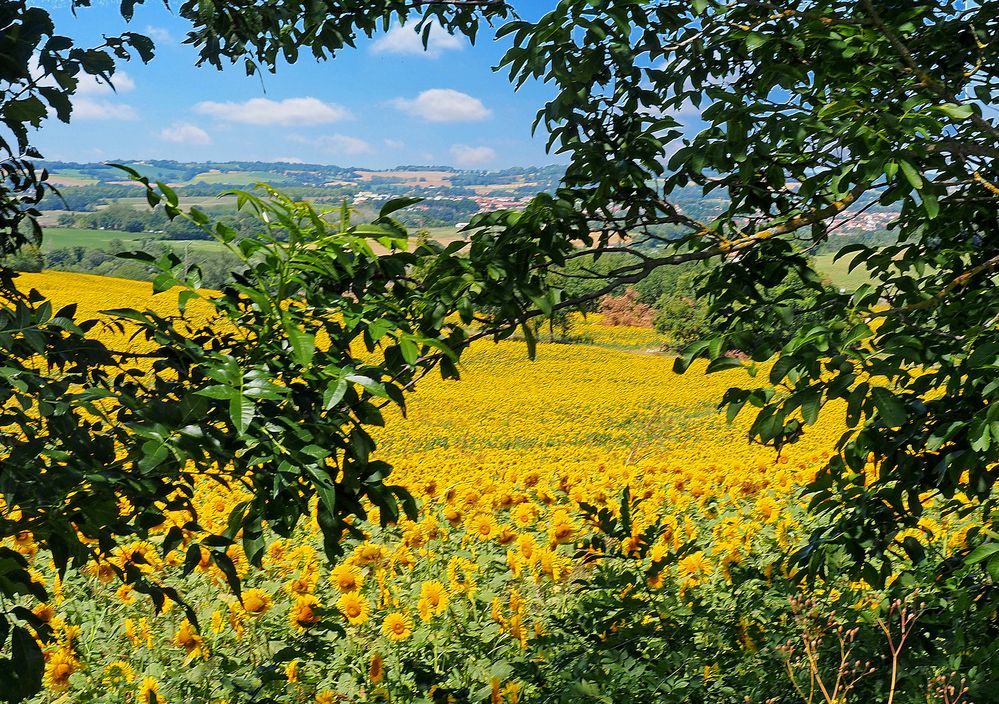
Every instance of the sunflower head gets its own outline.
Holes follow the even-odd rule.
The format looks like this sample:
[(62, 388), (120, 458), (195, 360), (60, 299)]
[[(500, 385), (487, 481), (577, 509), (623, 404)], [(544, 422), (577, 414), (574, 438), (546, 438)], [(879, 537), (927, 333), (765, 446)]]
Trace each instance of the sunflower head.
[(412, 635), (413, 629), (413, 623), (411, 617), (402, 612), (392, 612), (384, 619), (382, 627), (383, 632), (392, 642), (399, 642), (407, 639)]
[(370, 608), (368, 601), (356, 592), (347, 592), (342, 595), (336, 603), (337, 609), (341, 612), (351, 625), (360, 625), (367, 621), (369, 616)]
[(369, 679), (371, 683), (376, 685), (380, 683), (384, 677), (385, 671), (383, 657), (377, 652), (372, 655), (369, 665)]
[(138, 704), (163, 704), (166, 702), (159, 693), (159, 682), (154, 678), (149, 676), (145, 676), (141, 683), (138, 691), (138, 695), (136, 700)]
[(492, 539), (498, 532), (498, 528), (496, 518), (490, 514), (482, 513), (475, 516), (470, 522), (469, 529), (473, 536), (483, 541)]
[(46, 664), (43, 682), (44, 686), (51, 691), (58, 692), (64, 691), (69, 688), (69, 680), (72, 674), (79, 670), (81, 665), (71, 650), (63, 648), (59, 648), (51, 653)]
[(319, 615), (317, 611), (319, 604), (318, 600), (310, 594), (305, 594), (297, 597), (289, 612), (289, 622), (293, 629), (297, 631), (303, 631), (315, 625), (319, 620)]
[(135, 674), (133, 669), (130, 664), (122, 660), (115, 660), (104, 667), (101, 683), (107, 687), (117, 687), (129, 683), (134, 680)]
[(261, 589), (254, 588), (243, 591), (242, 596), (243, 609), (248, 613), (257, 615), (265, 613), (272, 605), (273, 601), (271, 595)]
[(343, 593), (359, 591), (363, 585), (364, 579), (364, 574), (360, 568), (353, 564), (341, 564), (334, 568), (330, 574), (330, 580), (337, 589)]

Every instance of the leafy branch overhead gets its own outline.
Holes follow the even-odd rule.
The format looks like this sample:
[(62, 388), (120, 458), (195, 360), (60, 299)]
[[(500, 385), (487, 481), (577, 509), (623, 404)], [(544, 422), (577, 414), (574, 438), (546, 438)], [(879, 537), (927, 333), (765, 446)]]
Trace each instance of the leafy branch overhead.
[[(598, 250), (622, 232), (645, 257), (618, 273), (628, 279), (679, 261), (712, 261), (699, 286), (722, 333), (694, 344), (676, 366), (682, 372), (697, 355), (712, 358), (711, 370), (771, 361), (767, 386), (730, 390), (724, 401), (731, 415), (754, 406), (753, 438), (779, 446), (797, 439), (833, 401), (845, 410), (850, 430), (817, 487), (813, 505), (831, 519), (801, 557), (811, 559), (824, 544), (844, 544), (872, 581), (882, 581), (892, 570), (883, 552), (902, 528), (916, 525), (927, 491), (947, 499), (965, 491), (989, 514), (997, 447), (990, 426), (997, 388), (990, 377), (996, 340), (994, 266), (999, 209), (995, 113), (997, 4), (898, 4), (877, 2), (719, 3), (702, 0), (693, 3), (567, 2), (536, 22), (513, 21), (500, 30), (513, 44), (502, 63), (517, 84), (535, 77), (553, 83), (559, 94), (538, 114), (538, 125), (549, 130), (551, 146), (571, 159), (559, 196), (586, 214), (587, 232), (564, 226), (563, 235)], [(824, 289), (806, 257), (816, 245), (835, 241), (836, 229), (874, 204), (896, 210), (896, 242), (883, 248), (855, 245), (838, 253), (869, 273), (872, 282), (852, 295)], [(824, 319), (778, 345), (760, 344), (754, 335), (757, 320), (788, 315), (809, 288)], [(690, 185), (723, 195), (724, 209), (710, 222), (697, 222), (669, 202), (673, 190)], [(726, 356), (729, 349), (754, 350), (748, 364)], [(686, 231), (665, 239), (654, 229), (665, 224)]]
[[(735, 365), (725, 351), (752, 348), (754, 363), (780, 356), (769, 376), (773, 388), (732, 390), (724, 402), (736, 413), (747, 404), (758, 408), (753, 436), (778, 446), (795, 440), (831, 401), (845, 401), (849, 431), (823, 482), (842, 491), (818, 490), (815, 505), (833, 518), (861, 524), (816, 535), (814, 548), (829, 541), (846, 543), (859, 562), (876, 561), (898, 530), (919, 520), (910, 496), (931, 489), (946, 498), (962, 489), (983, 500), (991, 494), (996, 450), (989, 413), (996, 390), (989, 380), (994, 333), (992, 277), (999, 194), (993, 117), (997, 79), (995, 3), (900, 6), (881, 2), (752, 3), (603, 1), (597, 2), (563, 2), (536, 21), (513, 18), (497, 31), (511, 46), (500, 65), (516, 86), (535, 78), (551, 83), (557, 94), (538, 114), (537, 126), (550, 133), (550, 147), (570, 158), (562, 189), (553, 197), (539, 196), (523, 215), (495, 213), (475, 221), (488, 229), (491, 247), (519, 249), (523, 266), (550, 267), (591, 249), (598, 253), (623, 233), (639, 260), (610, 273), (608, 286), (639, 280), (657, 267), (690, 261), (714, 262), (700, 289), (725, 333), (695, 345), (677, 367), (682, 370), (694, 355), (708, 354), (715, 370)], [(896, 243), (882, 248), (859, 246), (839, 252), (868, 271), (873, 283), (852, 295), (824, 289), (806, 258), (812, 248), (833, 238), (838, 227), (873, 204), (898, 210)], [(760, 316), (788, 316), (802, 287), (774, 298), (772, 292), (791, 278), (814, 291), (827, 322), (809, 327), (781, 346), (748, 344)], [(725, 195), (725, 208), (708, 223), (695, 220), (670, 203), (671, 191), (690, 185)], [(865, 481), (868, 458), (879, 468), (878, 481)], [(457, 32), (470, 25), (444, 16), (441, 23)], [(878, 562), (881, 579), (891, 571), (888, 562)], [(268, 43), (244, 37), (255, 48)]]

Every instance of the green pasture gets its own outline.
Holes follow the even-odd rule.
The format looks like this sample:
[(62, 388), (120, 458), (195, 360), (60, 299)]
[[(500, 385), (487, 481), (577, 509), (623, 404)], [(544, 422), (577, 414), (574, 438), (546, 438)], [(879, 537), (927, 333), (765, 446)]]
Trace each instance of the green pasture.
[(185, 251), (195, 254), (219, 252), (223, 250), (222, 245), (212, 240), (164, 240), (159, 233), (138, 232), (138, 233), (109, 230), (78, 228), (52, 227), (45, 228), (41, 250), (46, 252), (66, 247), (82, 247), (96, 249), (105, 249), (113, 239), (125, 242), (137, 242), (141, 240), (160, 240), (182, 255)]
[(866, 268), (861, 264), (852, 271), (849, 270), (850, 264), (856, 255), (851, 254), (834, 261), (835, 254), (830, 253), (815, 256), (815, 269), (830, 279), (833, 285), (851, 291), (855, 290), (862, 285), (871, 281)]
[(98, 183), (99, 179), (93, 174), (89, 172), (77, 169), (60, 169), (57, 171), (51, 172), (51, 176), (61, 179), (71, 180), (80, 182), (75, 185), (92, 185)]
[(126, 241), (157, 237), (154, 233), (138, 233), (85, 228), (46, 227), (43, 232), (43, 240), (41, 249), (46, 252), (66, 247), (106, 248), (109, 242), (116, 239)]
[(198, 182), (248, 186), (261, 182), (272, 183), (283, 183), (293, 180), (282, 173), (267, 171), (230, 171), (226, 172), (203, 172), (192, 178), (191, 183)]
[[(180, 206), (184, 208), (195, 207), (202, 208), (206, 208), (223, 205), (235, 205), (235, 198), (231, 196), (226, 197), (208, 196), (186, 196), (180, 198)], [(148, 201), (144, 196), (138, 196), (134, 197), (123, 197), (114, 199), (110, 202), (119, 204), (128, 205), (134, 208), (150, 208)]]

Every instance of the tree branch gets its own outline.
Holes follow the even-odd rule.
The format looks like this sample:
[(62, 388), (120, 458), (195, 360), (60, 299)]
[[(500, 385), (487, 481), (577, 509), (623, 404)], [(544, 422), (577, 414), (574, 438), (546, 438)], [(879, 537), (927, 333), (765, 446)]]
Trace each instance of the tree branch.
[[(861, 0), (862, 4), (874, 25), (878, 30), (896, 50), (903, 62), (923, 85), (931, 90), (941, 99), (949, 103), (959, 100), (946, 87), (943, 83), (930, 76), (926, 71), (919, 67), (907, 46), (885, 23), (870, 0)], [(999, 130), (993, 124), (976, 113), (972, 111), (970, 118), (976, 126), (992, 135), (995, 139), (999, 140)]]
[(999, 255), (998, 255), (966, 271), (953, 279), (933, 296), (920, 302), (904, 306), (892, 308), (887, 310), (870, 314), (870, 318), (878, 318), (900, 313), (911, 312), (918, 310), (924, 310), (940, 304), (955, 289), (967, 283), (976, 276), (999, 267)]

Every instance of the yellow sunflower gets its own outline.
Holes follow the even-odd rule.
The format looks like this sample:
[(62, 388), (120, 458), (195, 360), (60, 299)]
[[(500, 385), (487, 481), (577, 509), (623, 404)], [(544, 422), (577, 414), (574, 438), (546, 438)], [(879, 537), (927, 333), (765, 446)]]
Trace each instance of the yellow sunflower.
[(193, 658), (201, 656), (207, 656), (203, 649), (203, 640), (188, 620), (184, 618), (178, 627), (172, 640), (173, 644), (184, 648), (189, 658)]
[(430, 581), (422, 583), (420, 591), (420, 600), (426, 602), (431, 613), (438, 615), (442, 614), (446, 608), (448, 603), (448, 592), (442, 583), (438, 581)]
[(130, 664), (122, 660), (115, 660), (104, 667), (103, 671), (102, 684), (107, 687), (116, 687), (120, 685), (129, 683), (134, 680), (135, 675), (134, 671)]
[(316, 612), (320, 602), (310, 594), (305, 594), (297, 597), (289, 612), (289, 621), (293, 629), (297, 631), (303, 631), (315, 625), (319, 620), (319, 616)]
[(52, 691), (59, 692), (69, 689), (69, 680), (71, 675), (80, 669), (81, 664), (70, 650), (59, 648), (50, 654), (46, 665), (43, 683), (46, 688)]
[(273, 601), (271, 595), (257, 587), (243, 591), (242, 596), (242, 602), (243, 608), (247, 613), (260, 615), (264, 613), (271, 608)]
[(383, 547), (375, 544), (367, 543), (359, 546), (355, 549), (352, 559), (359, 565), (363, 566), (374, 565), (381, 563), (385, 557), (385, 552)]
[(137, 704), (165, 704), (165, 700), (159, 692), (159, 684), (157, 680), (149, 676), (145, 676), (138, 690)]
[(527, 528), (534, 524), (537, 511), (537, 507), (532, 503), (526, 502), (517, 505), (511, 512), (511, 518), (515, 524), (521, 528)]
[(334, 568), (330, 574), (330, 581), (343, 593), (359, 591), (363, 585), (364, 579), (364, 574), (360, 568), (352, 564), (341, 564)]
[(498, 532), (498, 527), (496, 519), (490, 514), (480, 513), (471, 519), (469, 523), (469, 532), (478, 539), (484, 541), (492, 539)]
[(408, 639), (413, 634), (413, 622), (410, 616), (402, 612), (394, 612), (386, 616), (383, 622), (382, 627), (383, 632), (391, 641), (398, 642)]
[(347, 619), (351, 625), (359, 625), (364, 623), (368, 620), (370, 609), (368, 601), (355, 592), (347, 592), (340, 597), (336, 604), (337, 608)]
[(369, 665), (369, 679), (372, 684), (379, 684), (384, 677), (385, 671), (383, 658), (377, 651), (371, 658)]

